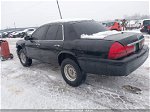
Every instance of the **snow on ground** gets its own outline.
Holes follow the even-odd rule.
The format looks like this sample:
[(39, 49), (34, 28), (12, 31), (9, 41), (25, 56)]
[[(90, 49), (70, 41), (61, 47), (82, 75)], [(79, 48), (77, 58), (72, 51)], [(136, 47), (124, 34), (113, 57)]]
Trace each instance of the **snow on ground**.
[[(150, 100), (149, 93), (150, 88), (149, 81), (150, 80), (149, 73), (150, 68), (149, 65), (149, 59), (138, 69), (129, 75), (120, 77), (109, 76), (105, 76), (89, 74), (88, 75), (86, 82), (79, 87), (73, 88), (66, 84), (61, 75), (60, 71), (60, 67), (49, 64), (42, 63), (34, 60), (32, 66), (28, 68), (29, 67), (23, 67), (20, 63), (16, 53), (15, 42), (20, 39), (7, 39), (9, 43), (11, 52), (14, 56), (14, 59), (1, 62), (1, 108), (4, 109), (150, 109), (149, 100)], [(149, 44), (149, 39), (147, 34), (146, 40), (146, 44), (150, 45)]]

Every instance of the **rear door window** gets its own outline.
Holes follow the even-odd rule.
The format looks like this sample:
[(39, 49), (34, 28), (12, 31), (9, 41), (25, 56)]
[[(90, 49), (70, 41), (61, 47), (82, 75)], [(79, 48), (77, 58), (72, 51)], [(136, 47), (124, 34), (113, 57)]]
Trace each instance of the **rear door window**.
[(56, 40), (57, 33), (59, 26), (60, 25), (50, 25), (46, 35), (45, 40)]
[(48, 27), (48, 25), (45, 25), (40, 27), (32, 34), (32, 38), (36, 40), (43, 40), (47, 31)]

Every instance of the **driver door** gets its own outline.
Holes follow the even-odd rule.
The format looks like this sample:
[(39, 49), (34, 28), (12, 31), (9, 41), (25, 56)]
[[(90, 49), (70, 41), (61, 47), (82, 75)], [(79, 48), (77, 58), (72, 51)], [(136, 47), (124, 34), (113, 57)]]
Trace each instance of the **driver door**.
[(47, 33), (48, 25), (44, 25), (44, 26), (39, 27), (32, 35), (30, 40), (27, 41), (25, 45), (26, 49), (26, 52), (28, 53), (26, 53), (29, 58), (34, 59), (41, 60), (41, 56), (40, 52), (41, 54), (40, 45), (40, 40), (43, 40), (45, 37), (46, 31)]

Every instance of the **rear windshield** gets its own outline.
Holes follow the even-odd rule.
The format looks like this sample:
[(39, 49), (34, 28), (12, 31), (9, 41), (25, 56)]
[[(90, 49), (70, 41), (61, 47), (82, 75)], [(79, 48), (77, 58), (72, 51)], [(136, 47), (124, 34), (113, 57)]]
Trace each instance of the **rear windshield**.
[(106, 28), (102, 25), (99, 23), (95, 21), (84, 21), (76, 23), (75, 24), (74, 22), (73, 27), (79, 37), (80, 36), (83, 34), (91, 35), (95, 33), (106, 31), (107, 31), (107, 28)]
[(150, 20), (144, 20), (143, 23), (144, 26), (150, 25)]

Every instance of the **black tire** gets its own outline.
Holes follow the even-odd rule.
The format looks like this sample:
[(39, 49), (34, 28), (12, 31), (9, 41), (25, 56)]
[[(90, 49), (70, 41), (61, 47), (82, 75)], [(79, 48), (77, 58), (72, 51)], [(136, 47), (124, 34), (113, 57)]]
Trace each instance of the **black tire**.
[[(19, 56), (18, 54), (21, 64), (26, 67), (27, 67), (31, 66), (32, 62), (32, 59), (28, 58), (25, 54), (23, 49), (22, 48), (19, 52)], [(24, 62), (21, 55), (23, 55), (23, 53), (25, 57), (24, 58)]]
[(5, 61), (6, 60), (2, 55), (1, 57), (1, 61)]
[[(61, 65), (61, 71), (63, 78), (66, 82), (68, 84), (71, 86), (76, 87), (80, 85), (85, 81), (86, 77), (86, 73), (82, 72), (82, 71), (78, 65), (74, 60), (67, 58), (68, 59), (64, 59)], [(65, 70), (66, 66), (71, 66), (71, 69), (73, 66), (73, 71), (74, 69), (76, 74), (74, 79), (72, 78), (73, 79), (68, 79), (71, 77), (68, 75), (66, 75), (70, 73), (69, 72), (70, 68), (67, 72), (66, 74), (66, 69)], [(69, 78), (67, 77), (69, 76)]]
[(10, 53), (10, 59), (13, 59), (13, 54)]
[(150, 30), (148, 30), (148, 34), (150, 34)]

